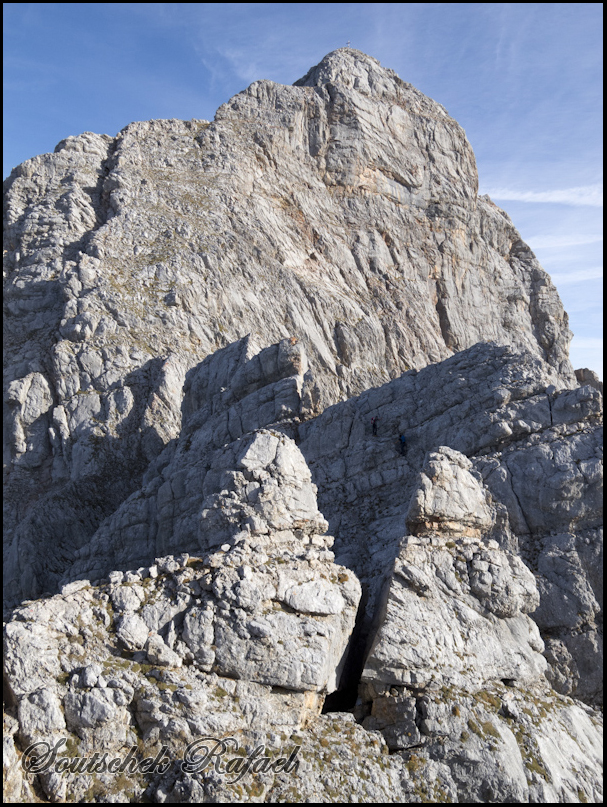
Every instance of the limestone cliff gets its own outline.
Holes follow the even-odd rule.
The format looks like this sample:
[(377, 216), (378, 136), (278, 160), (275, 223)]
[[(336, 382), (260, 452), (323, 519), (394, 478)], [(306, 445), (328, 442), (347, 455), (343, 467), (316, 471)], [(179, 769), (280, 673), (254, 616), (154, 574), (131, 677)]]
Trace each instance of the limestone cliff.
[(445, 110), (364, 54), (343, 48), (331, 54), (294, 87), (259, 81), (218, 109), (215, 121), (156, 121), (130, 124), (115, 138), (88, 133), (62, 141), (52, 155), (41, 155), (17, 167), (6, 183), (5, 279), (7, 382), (8, 527), (15, 530), (9, 585), (14, 597), (38, 595), (48, 587), (47, 579), (21, 569), (15, 580), (18, 547), (34, 530), (60, 545), (65, 561), (136, 486), (147, 464), (179, 430), (181, 388), (185, 372), (217, 348), (255, 332), (265, 345), (296, 335), (306, 349), (314, 379), (309, 405), (318, 409), (487, 339), (526, 349), (548, 361), (565, 383), (576, 384), (567, 356), (570, 333), (556, 290), (505, 214), (486, 198), (478, 198), (475, 160), (463, 131)]
[[(308, 802), (599, 802), (602, 682), (602, 392), (595, 381), (569, 365), (567, 319), (553, 285), (504, 212), (478, 193), (474, 156), (462, 130), (442, 107), (360, 52), (343, 48), (329, 55), (292, 87), (257, 81), (218, 110), (215, 121), (154, 121), (129, 125), (115, 138), (85, 133), (18, 167), (5, 184), (5, 422), (5, 597), (13, 608), (5, 618), (5, 779), (9, 801)], [(166, 747), (168, 770), (118, 777), (105, 771), (25, 774), (18, 762), (27, 744), (63, 740), (65, 761), (95, 754), (153, 756)], [(272, 760), (297, 747), (294, 770), (260, 769), (235, 782), (213, 770), (187, 772), (178, 764), (192, 740), (229, 735), (249, 751), (263, 745)]]

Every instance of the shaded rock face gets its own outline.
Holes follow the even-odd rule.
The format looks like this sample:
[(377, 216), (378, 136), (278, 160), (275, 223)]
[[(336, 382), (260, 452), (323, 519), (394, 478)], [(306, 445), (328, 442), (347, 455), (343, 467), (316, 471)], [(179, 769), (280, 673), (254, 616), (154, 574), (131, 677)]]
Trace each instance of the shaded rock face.
[[(544, 574), (533, 574), (521, 559), (503, 546), (512, 544), (508, 522), (469, 459), (447, 446), (428, 453), (406, 516), (410, 536), (404, 538), (389, 579), (361, 677), (360, 698), (355, 711), (367, 730), (381, 730), (392, 752), (400, 753), (423, 774), (422, 800), (446, 801), (539, 802), (561, 798), (571, 801), (585, 801), (586, 791), (578, 786), (584, 778), (564, 755), (571, 753), (581, 762), (579, 738), (585, 735), (589, 711), (553, 711), (553, 702), (537, 695), (545, 689), (546, 659), (538, 625), (529, 617), (554, 608), (554, 598), (546, 587)], [(521, 713), (543, 715), (537, 733), (522, 724)], [(570, 586), (588, 586), (588, 578), (579, 573), (564, 575)], [(600, 668), (600, 658), (592, 651), (584, 657), (590, 670)], [(574, 663), (568, 670), (569, 692), (577, 671)], [(562, 631), (564, 607), (559, 603), (557, 621)], [(502, 535), (502, 546), (493, 538), (498, 521)], [(491, 753), (487, 755), (485, 743), (491, 737)], [(547, 677), (554, 683), (556, 676), (553, 668)], [(576, 694), (589, 694), (581, 686)]]
[[(167, 772), (139, 774), (124, 781), (103, 773), (91, 781), (77, 773), (24, 778), (15, 763), (20, 749), (30, 742), (69, 740), (69, 753), (87, 756), (100, 749), (120, 756), (139, 740), (147, 756), (167, 747), (170, 759), (179, 760), (196, 737), (235, 734), (250, 752), (261, 743), (281, 754), (289, 736), (300, 748), (304, 768), (296, 780), (274, 772), (245, 782), (261, 800), (343, 798), (369, 801), (600, 802), (600, 721), (594, 709), (550, 689), (549, 680), (578, 695), (579, 664), (596, 671), (598, 643), (566, 658), (546, 651), (534, 614), (553, 614), (561, 633), (578, 618), (579, 602), (560, 601), (549, 572), (559, 536), (539, 540), (535, 575), (522, 560), (534, 537), (514, 532), (507, 497), (490, 493), (487, 470), (513, 453), (566, 443), (594, 439), (599, 400), (593, 388), (540, 391), (553, 372), (533, 358), (485, 344), (332, 408), (303, 425), (297, 414), (305, 404), (306, 355), (290, 340), (257, 352), (250, 340), (243, 340), (204, 361), (187, 379), (182, 434), (148, 469), (144, 488), (129, 498), (102, 526), (65, 580), (61, 594), (16, 608), (5, 630), (5, 673), (8, 690), (7, 784), (15, 802), (38, 786), (51, 800), (87, 801), (94, 795), (179, 802), (208, 797), (227, 803), (243, 797), (236, 783), (202, 774), (186, 775), (174, 761)], [(425, 410), (406, 456), (401, 455), (396, 436), (413, 400), (406, 388), (448, 389), (447, 378), (471, 406), (457, 417), (455, 397)], [(358, 668), (351, 658), (367, 642), (355, 713), (319, 714), (325, 697)], [(541, 500), (549, 518), (589, 519), (596, 479), (590, 473), (578, 495), (586, 507), (553, 508), (560, 490)], [(335, 548), (349, 563), (337, 565), (312, 479), (321, 480), (340, 534)], [(560, 577), (571, 590), (589, 591), (596, 582), (589, 565)], [(470, 456), (440, 443), (417, 464), (424, 433), (429, 441), (441, 434), (479, 454)], [(153, 557), (168, 535), (198, 553)], [(362, 589), (352, 567), (359, 568), (367, 596), (355, 638), (355, 616)], [(524, 413), (529, 427), (515, 435), (501, 425)], [(356, 504), (329, 481), (348, 486), (357, 467)], [(359, 508), (361, 533), (350, 532), (344, 514)], [(166, 518), (179, 519), (157, 544), (159, 528)], [(389, 489), (388, 469), (393, 463), (401, 494)], [(337, 453), (346, 467), (340, 475), (328, 473)], [(106, 576), (94, 583), (72, 578), (87, 573)], [(377, 435), (370, 429), (370, 412), (380, 412)], [(399, 426), (391, 437), (381, 434), (393, 417)], [(556, 426), (537, 412), (560, 413)], [(367, 554), (354, 565), (365, 535)], [(588, 596), (586, 620), (597, 614)], [(235, 383), (224, 387), (226, 364)], [(365, 523), (365, 507), (380, 517)], [(263, 416), (279, 419), (260, 426)], [(122, 570), (106, 572), (119, 560)]]
[[(219, 109), (215, 121), (131, 123), (116, 139), (86, 133), (17, 168), (6, 183), (7, 307), (5, 595), (12, 605), (5, 624), (5, 784), (8, 801), (306, 802), (599, 802), (602, 686), (602, 394), (594, 378), (569, 366), (567, 320), (552, 284), (507, 218), (487, 197), (478, 198), (474, 157), (461, 129), (440, 106), (362, 53), (345, 48), (330, 54), (292, 88), (259, 81)], [(67, 740), (61, 757), (169, 753), (168, 770), (133, 774), (23, 773), (19, 755), (30, 742)], [(235, 736), (241, 757), (263, 744), (272, 759), (293, 753), (293, 771), (262, 768), (234, 783), (216, 771), (186, 772), (179, 763), (192, 739)]]
[(580, 385), (589, 385), (600, 391), (603, 395), (603, 383), (595, 372), (587, 368), (575, 369), (575, 374), (576, 378)]
[[(548, 674), (557, 690), (596, 703), (602, 701), (602, 586), (602, 446), (602, 395), (591, 387), (556, 391), (551, 369), (529, 356), (483, 343), (417, 373), (410, 372), (384, 386), (326, 410), (321, 416), (299, 427), (300, 445), (319, 490), (319, 505), (335, 538), (336, 559), (357, 573), (368, 595), (365, 632), (369, 631), (403, 539), (410, 532), (416, 535), (434, 529), (451, 541), (458, 535), (468, 538), (490, 537), (503, 550), (519, 556), (535, 575), (543, 598), (536, 615), (547, 646)], [(485, 484), (479, 489), (468, 469), (468, 463)], [(406, 436), (406, 453), (401, 455), (399, 434)], [(457, 463), (448, 458), (449, 450), (459, 452)], [(376, 417), (377, 435), (373, 434), (371, 419)], [(435, 457), (431, 454), (438, 446), (446, 447)], [(419, 469), (428, 466), (419, 478)]]
[[(297, 450), (293, 452), (270, 433), (259, 434), (258, 430), (269, 424), (280, 425), (299, 418), (306, 408), (305, 354), (294, 338), (259, 351), (249, 336), (209, 357), (187, 375), (184, 391), (182, 434), (147, 468), (142, 489), (128, 498), (77, 553), (78, 557), (68, 571), (64, 582), (80, 574), (93, 579), (108, 573), (109, 568), (148, 563), (161, 554), (217, 547), (244, 530), (261, 537), (271, 530), (285, 533), (285, 542), (294, 534), (324, 533), (327, 523), (317, 509), (315, 491), (307, 466)], [(59, 576), (60, 568), (60, 558), (56, 565)]]
[[(500, 560), (495, 585), (485, 589), (468, 568), (477, 588), (472, 595), (496, 614), (515, 616), (502, 589), (516, 590), (521, 572), (513, 566), (520, 556), (536, 574), (542, 596), (531, 608), (546, 640), (549, 675), (557, 691), (600, 702), (602, 646), (600, 561), (602, 556), (600, 394), (591, 387), (554, 391), (554, 372), (539, 360), (491, 345), (481, 345), (333, 407), (314, 419), (301, 424), (314, 385), (300, 344), (287, 340), (259, 351), (248, 337), (210, 357), (189, 373), (185, 385), (182, 434), (148, 467), (142, 488), (126, 500), (83, 547), (62, 580), (102, 578), (111, 569), (144, 566), (163, 553), (211, 550), (244, 534), (288, 542), (299, 536), (323, 534), (328, 519), (339, 563), (354, 571), (366, 589), (357, 656), (373, 633), (383, 589), (407, 534), (422, 538), (434, 530), (450, 543), (458, 536), (475, 544), (467, 551), (484, 567), (482, 538), (493, 541), (511, 560)], [(300, 450), (290, 451), (267, 426), (297, 437)], [(457, 574), (455, 549), (442, 574)], [(578, 545), (575, 556), (558, 548), (568, 541)], [(400, 453), (398, 434), (408, 437), (406, 455)], [(441, 618), (443, 626), (456, 617), (448, 607)], [(55, 547), (48, 545), (45, 557), (47, 571)], [(372, 434), (371, 417), (377, 417), (377, 435)]]
[[(165, 744), (176, 760), (195, 737), (235, 735), (276, 745), (278, 732), (292, 733), (320, 714), (324, 693), (337, 685), (341, 656), (350, 632), (361, 590), (354, 576), (312, 550), (303, 545), (278, 552), (244, 542), (201, 558), (167, 556), (148, 567), (125, 573), (113, 572), (105, 585), (71, 584), (62, 594), (18, 608), (5, 631), (5, 677), (17, 720), (8, 719), (9, 759), (15, 758), (13, 734), (20, 743), (54, 742), (67, 737), (69, 754), (91, 755), (96, 750), (119, 756), (139, 741), (157, 753)], [(37, 783), (50, 800), (91, 801), (91, 784), (95, 786), (94, 796), (113, 794), (118, 802), (125, 797), (114, 773), (91, 778), (74, 773), (61, 776), (42, 776)], [(168, 782), (158, 777), (132, 776), (128, 787), (139, 799), (150, 784), (154, 793)], [(11, 801), (20, 801), (19, 791), (27, 792), (28, 780), (19, 776), (19, 764), (10, 767)], [(358, 729), (363, 744), (372, 742)], [(379, 786), (384, 789), (391, 783), (386, 778)], [(226, 792), (232, 799), (238, 790)]]

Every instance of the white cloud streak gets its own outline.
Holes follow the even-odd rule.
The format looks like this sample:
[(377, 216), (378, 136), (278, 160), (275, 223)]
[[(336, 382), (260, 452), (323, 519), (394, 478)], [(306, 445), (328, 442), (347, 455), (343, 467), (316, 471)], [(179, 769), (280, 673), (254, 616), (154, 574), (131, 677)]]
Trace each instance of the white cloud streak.
[(571, 234), (559, 235), (547, 234), (534, 236), (526, 238), (526, 241), (533, 250), (557, 248), (561, 249), (572, 246), (600, 243), (603, 239), (602, 234), (585, 234), (577, 235)]
[(496, 188), (486, 191), (492, 199), (524, 202), (531, 203), (550, 203), (577, 206), (603, 207), (603, 186), (601, 182), (597, 184), (550, 191), (521, 191), (505, 188)]
[(558, 286), (560, 285), (576, 283), (603, 278), (603, 267), (599, 266), (586, 269), (582, 269), (578, 271), (573, 271), (561, 273), (551, 273), (551, 278), (554, 284)]
[(578, 349), (595, 350), (603, 350), (603, 338), (581, 337), (574, 336), (572, 342), (572, 346)]

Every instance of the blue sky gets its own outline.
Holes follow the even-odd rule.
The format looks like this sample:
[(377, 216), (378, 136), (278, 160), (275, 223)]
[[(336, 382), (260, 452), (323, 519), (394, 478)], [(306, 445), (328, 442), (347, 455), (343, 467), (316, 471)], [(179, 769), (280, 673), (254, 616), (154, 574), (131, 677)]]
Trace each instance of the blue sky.
[(212, 118), (218, 106), (258, 78), (291, 84), (328, 52), (347, 43), (375, 57), (438, 102), (465, 128), (478, 162), (481, 192), (487, 192), (506, 210), (557, 285), (575, 334), (571, 352), (574, 367), (587, 366), (602, 374), (602, 187), (601, 140), (602, 4), (416, 4), (161, 4), (88, 4), (4, 3), (4, 114), (5, 130), (4, 177), (21, 161), (52, 149), (61, 138), (87, 130), (114, 135), (130, 121), (157, 118)]

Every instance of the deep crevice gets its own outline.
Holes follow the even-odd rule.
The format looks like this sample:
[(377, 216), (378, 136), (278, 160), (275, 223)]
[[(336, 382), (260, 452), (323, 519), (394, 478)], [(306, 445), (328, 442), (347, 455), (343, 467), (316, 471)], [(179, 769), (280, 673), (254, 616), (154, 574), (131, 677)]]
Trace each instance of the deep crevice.
[(459, 350), (451, 328), (447, 310), (443, 300), (444, 293), (438, 280), (436, 283), (436, 296), (437, 294), (436, 308), (442, 337), (446, 347), (454, 351)]
[(357, 701), (359, 685), (366, 657), (366, 649), (367, 637), (362, 632), (368, 599), (368, 592), (364, 586), (363, 593), (358, 608), (354, 627), (339, 683), (338, 689), (326, 697), (322, 713), (352, 711)]
[(546, 392), (549, 407), (550, 417), (550, 422), (551, 428), (554, 424), (553, 423), (553, 417), (552, 404), (551, 395), (547, 393)]

